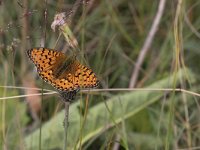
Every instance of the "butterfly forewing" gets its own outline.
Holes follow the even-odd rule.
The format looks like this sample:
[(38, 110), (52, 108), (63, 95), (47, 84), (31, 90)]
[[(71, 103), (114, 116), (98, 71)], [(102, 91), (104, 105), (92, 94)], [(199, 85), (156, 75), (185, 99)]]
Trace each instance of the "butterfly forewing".
[(33, 62), (37, 68), (38, 72), (42, 71), (47, 70), (53, 69), (56, 64), (57, 63), (61, 61), (58, 61), (65, 58), (63, 57), (65, 57), (63, 53), (56, 52), (56, 51), (44, 48), (34, 48), (27, 51), (29, 57)]

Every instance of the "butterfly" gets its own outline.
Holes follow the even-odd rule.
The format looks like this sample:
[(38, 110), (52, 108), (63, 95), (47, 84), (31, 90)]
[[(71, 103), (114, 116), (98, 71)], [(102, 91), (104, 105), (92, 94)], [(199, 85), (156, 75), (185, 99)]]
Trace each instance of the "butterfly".
[(63, 53), (52, 49), (39, 47), (40, 48), (34, 48), (27, 50), (27, 54), (31, 61), (33, 62), (37, 69), (37, 71), (40, 77), (46, 82), (50, 84), (55, 88), (57, 89), (64, 101), (72, 101), (74, 98), (77, 92), (82, 88), (94, 88), (98, 86), (99, 82), (96, 76), (91, 69), (83, 65), (77, 60), (75, 56), (68, 57)]

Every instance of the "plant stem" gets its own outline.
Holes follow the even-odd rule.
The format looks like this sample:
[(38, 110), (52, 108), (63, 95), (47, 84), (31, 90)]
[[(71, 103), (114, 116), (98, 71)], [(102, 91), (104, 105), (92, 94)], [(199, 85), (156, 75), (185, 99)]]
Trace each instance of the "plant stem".
[(68, 118), (69, 114), (69, 107), (70, 103), (71, 102), (67, 101), (65, 103), (65, 111), (64, 124), (64, 145), (63, 150), (66, 150), (67, 148), (67, 134), (68, 124), (68, 120), (69, 116)]

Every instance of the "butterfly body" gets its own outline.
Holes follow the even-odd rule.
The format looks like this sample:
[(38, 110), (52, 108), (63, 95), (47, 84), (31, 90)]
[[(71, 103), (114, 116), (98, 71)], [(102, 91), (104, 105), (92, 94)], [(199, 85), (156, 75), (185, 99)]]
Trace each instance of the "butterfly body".
[(69, 57), (58, 51), (46, 48), (34, 48), (27, 51), (28, 57), (32, 60), (36, 67), (39, 75), (42, 79), (50, 84), (54, 87), (61, 93), (65, 93), (65, 98), (69, 97), (73, 98), (76, 92), (81, 88), (93, 88), (98, 86), (98, 81), (96, 76), (92, 71), (92, 70), (83, 65), (78, 62), (74, 56), (70, 57)]
[(78, 65), (75, 60), (75, 56), (74, 58), (68, 58), (62, 61), (62, 63), (57, 65), (54, 73), (53, 73), (56, 78), (62, 78), (62, 77), (66, 78), (66, 76), (64, 75), (69, 74), (73, 74), (73, 76), (76, 72), (76, 67), (77, 69)]

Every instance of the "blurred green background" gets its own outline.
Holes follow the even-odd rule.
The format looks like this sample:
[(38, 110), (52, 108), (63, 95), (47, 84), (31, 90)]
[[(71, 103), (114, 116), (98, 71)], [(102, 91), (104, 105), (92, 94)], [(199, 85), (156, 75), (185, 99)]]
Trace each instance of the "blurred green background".
[[(162, 0), (139, 0), (88, 0), (86, 5), (80, 1), (70, 0), (66, 1), (62, 0), (31, 1), (23, 0), (13, 1), (12, 0), (0, 1), (0, 110), (0, 149), (6, 150), (11, 149), (50, 149), (58, 150), (63, 148), (64, 140), (64, 129), (63, 125), (64, 113), (64, 107), (58, 95), (54, 94), (31, 96), (33, 93), (37, 94), (42, 92), (31, 88), (42, 88), (56, 91), (51, 86), (45, 83), (39, 78), (33, 64), (27, 59), (26, 50), (31, 48), (43, 46), (71, 53), (70, 47), (57, 29), (54, 33), (50, 26), (57, 12), (66, 12), (70, 27), (78, 41), (83, 57), (78, 58), (96, 73), (101, 83), (100, 89), (106, 89), (102, 91), (79, 93), (75, 101), (70, 105), (68, 135), (67, 144), (69, 149), (134, 149), (139, 150), (162, 149), (200, 149), (200, 130), (199, 126), (200, 120), (199, 116), (200, 112), (199, 95), (194, 93), (199, 93), (200, 55), (200, 18), (199, 14), (200, 6), (200, 1), (192, 0), (169, 0), (164, 4), (163, 13), (156, 32), (148, 50), (145, 54), (141, 54), (145, 41), (148, 37), (151, 27), (158, 12), (159, 4)], [(141, 88), (141, 91), (133, 91), (129, 90), (132, 75), (140, 55), (144, 56), (134, 88)], [(117, 91), (110, 91), (117, 88)]]

